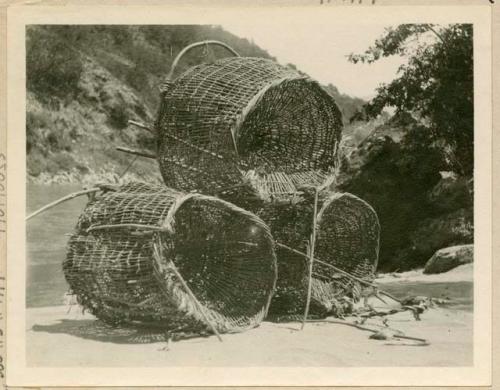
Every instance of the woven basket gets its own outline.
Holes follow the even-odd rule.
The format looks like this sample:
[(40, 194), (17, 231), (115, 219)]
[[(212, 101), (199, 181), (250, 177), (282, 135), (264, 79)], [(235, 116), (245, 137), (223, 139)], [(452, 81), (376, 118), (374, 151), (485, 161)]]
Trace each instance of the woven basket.
[(266, 199), (278, 197), (287, 197), (305, 185), (319, 185), (329, 178), (335, 165), (342, 125), (341, 114), (332, 97), (315, 81), (291, 68), (282, 66), (269, 59), (234, 57), (192, 67), (175, 80), (165, 82), (156, 127), (158, 135), (158, 157), (162, 175), (167, 185), (184, 190), (195, 190), (212, 195), (217, 195), (247, 183), (251, 183), (259, 197)]
[(197, 194), (184, 194), (170, 189), (137, 183), (130, 184), (101, 193), (89, 202), (79, 219), (75, 232), (70, 239), (67, 257), (63, 265), (64, 274), (79, 303), (99, 318), (109, 323), (129, 323), (158, 326), (173, 331), (207, 332), (211, 328), (219, 332), (237, 332), (256, 326), (265, 317), (276, 282), (276, 262), (272, 237), (266, 225), (256, 216), (222, 200)]
[[(158, 158), (162, 175), (166, 185), (185, 190), (194, 190), (218, 196), (258, 215), (269, 225), (276, 240), (301, 253), (297, 254), (281, 247), (277, 248), (279, 273), (278, 288), (271, 309), (274, 314), (295, 314), (305, 307), (308, 271), (305, 253), (313, 229), (314, 199), (310, 191), (317, 187), (327, 188), (332, 183), (338, 162), (338, 151), (342, 127), (341, 114), (332, 97), (325, 92), (318, 83), (293, 69), (262, 58), (229, 58), (193, 67), (174, 80), (172, 76), (179, 60), (186, 51), (201, 44), (194, 44), (182, 51), (178, 56), (163, 88), (162, 101), (156, 124), (158, 139)], [(318, 217), (316, 258), (367, 280), (372, 280), (378, 257), (378, 219), (372, 208), (360, 199), (348, 194), (333, 194), (326, 189), (322, 194)], [(316, 265), (313, 286), (313, 311), (324, 312), (331, 308), (332, 297), (344, 294), (355, 295), (356, 286), (351, 280)]]
[[(321, 315), (332, 314), (336, 303), (344, 297), (356, 300), (360, 299), (362, 291), (366, 286), (338, 271), (340, 269), (366, 282), (373, 282), (378, 261), (380, 227), (377, 215), (371, 206), (359, 198), (349, 193), (334, 193), (326, 190), (320, 197), (320, 204), (317, 220), (313, 273), (311, 314)], [(277, 291), (273, 298), (269, 312), (271, 315), (302, 314), (306, 303), (308, 276), (308, 265), (307, 250), (312, 232), (313, 206), (313, 196), (307, 194), (295, 202), (286, 204), (273, 204), (261, 210), (259, 214), (270, 226), (277, 244), (278, 274)]]

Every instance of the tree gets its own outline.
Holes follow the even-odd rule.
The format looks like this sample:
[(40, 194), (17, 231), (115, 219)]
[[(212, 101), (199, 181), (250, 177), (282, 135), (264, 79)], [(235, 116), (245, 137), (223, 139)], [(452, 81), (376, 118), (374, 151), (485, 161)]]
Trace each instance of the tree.
[(386, 107), (395, 107), (395, 116), (409, 113), (418, 120), (419, 125), (426, 128), (434, 146), (439, 148), (445, 156), (450, 169), (466, 176), (473, 176), (473, 133), (473, 30), (471, 24), (456, 24), (439, 27), (427, 24), (411, 24), (386, 29), (385, 34), (362, 54), (351, 54), (348, 59), (352, 62), (372, 63), (383, 57), (398, 55), (407, 57), (407, 62), (398, 69), (398, 77), (388, 84), (383, 84), (378, 88), (376, 97), (364, 106), (364, 114), (368, 117), (375, 117)]

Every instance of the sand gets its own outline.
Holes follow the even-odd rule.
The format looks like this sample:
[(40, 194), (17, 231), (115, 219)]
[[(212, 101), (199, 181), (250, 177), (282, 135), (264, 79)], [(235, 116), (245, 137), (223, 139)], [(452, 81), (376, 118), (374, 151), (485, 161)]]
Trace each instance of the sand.
[(385, 274), (381, 274), (376, 280), (377, 283), (382, 284), (397, 282), (418, 282), (423, 284), (428, 283), (444, 283), (467, 282), (473, 282), (473, 264), (469, 263), (457, 267), (445, 273), (433, 274), (424, 274), (422, 269), (399, 273)]
[[(296, 322), (286, 323), (263, 322), (259, 327), (244, 333), (223, 335), (223, 343), (219, 342), (216, 337), (200, 338), (167, 343), (164, 335), (142, 333), (132, 329), (112, 329), (102, 324), (90, 315), (82, 313), (78, 306), (73, 306), (68, 314), (68, 305), (27, 309), (27, 365), (32, 366), (59, 367), (108, 367), (207, 366), (299, 366), (303, 367), (324, 366), (467, 366), (472, 364), (472, 312), (453, 308), (431, 308), (422, 315), (421, 321), (415, 321), (411, 314), (407, 312), (390, 316), (389, 325), (411, 336), (427, 339), (428, 345), (406, 340), (375, 340), (368, 338), (372, 333), (341, 324), (322, 322), (306, 324), (305, 330), (299, 331), (300, 324)], [(381, 328), (381, 320), (369, 320), (366, 324), (373, 329)]]

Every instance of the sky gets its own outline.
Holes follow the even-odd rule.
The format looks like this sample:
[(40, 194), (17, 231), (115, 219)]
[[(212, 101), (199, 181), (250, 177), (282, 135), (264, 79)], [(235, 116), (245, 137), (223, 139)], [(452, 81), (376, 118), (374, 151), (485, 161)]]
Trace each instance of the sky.
[(336, 86), (340, 92), (353, 96), (368, 99), (372, 98), (376, 94), (375, 90), (379, 84), (389, 82), (395, 78), (398, 67), (403, 63), (403, 58), (395, 56), (382, 59), (372, 64), (353, 64), (348, 61), (346, 56), (353, 52), (357, 54), (364, 52), (384, 31), (385, 25), (373, 23), (367, 24), (341, 24), (332, 22), (316, 25), (309, 20), (302, 23), (287, 24), (285, 20), (276, 20), (271, 23), (267, 22), (254, 22), (250, 23), (240, 20), (233, 23), (228, 23), (221, 25), (224, 29), (240, 37), (246, 38), (252, 41), (260, 47), (266, 50), (282, 64), (292, 63), (313, 78), (324, 84), (330, 83)]

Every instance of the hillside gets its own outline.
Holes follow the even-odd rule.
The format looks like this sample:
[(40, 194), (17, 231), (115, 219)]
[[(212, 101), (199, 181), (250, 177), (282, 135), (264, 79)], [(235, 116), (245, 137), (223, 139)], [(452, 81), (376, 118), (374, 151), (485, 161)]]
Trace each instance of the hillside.
[[(114, 150), (117, 145), (146, 148), (153, 148), (153, 141), (147, 132), (129, 127), (126, 122), (131, 119), (147, 123), (153, 122), (159, 102), (158, 87), (169, 69), (177, 53), (189, 44), (201, 40), (214, 39), (226, 42), (244, 56), (254, 56), (274, 59), (271, 55), (246, 39), (239, 38), (217, 26), (184, 25), (180, 26), (30, 26), (27, 30), (27, 167), (30, 180), (38, 182), (65, 181), (80, 181), (87, 177), (103, 177), (111, 180), (126, 169), (131, 160), (129, 156)], [(223, 49), (211, 46), (210, 50), (196, 50), (185, 56), (179, 65), (179, 73), (195, 64), (210, 61), (228, 55)], [(336, 99), (343, 113), (344, 123), (365, 101), (343, 95), (331, 84), (324, 88)], [(158, 177), (155, 162), (140, 157), (128, 172), (145, 179), (154, 179)]]

